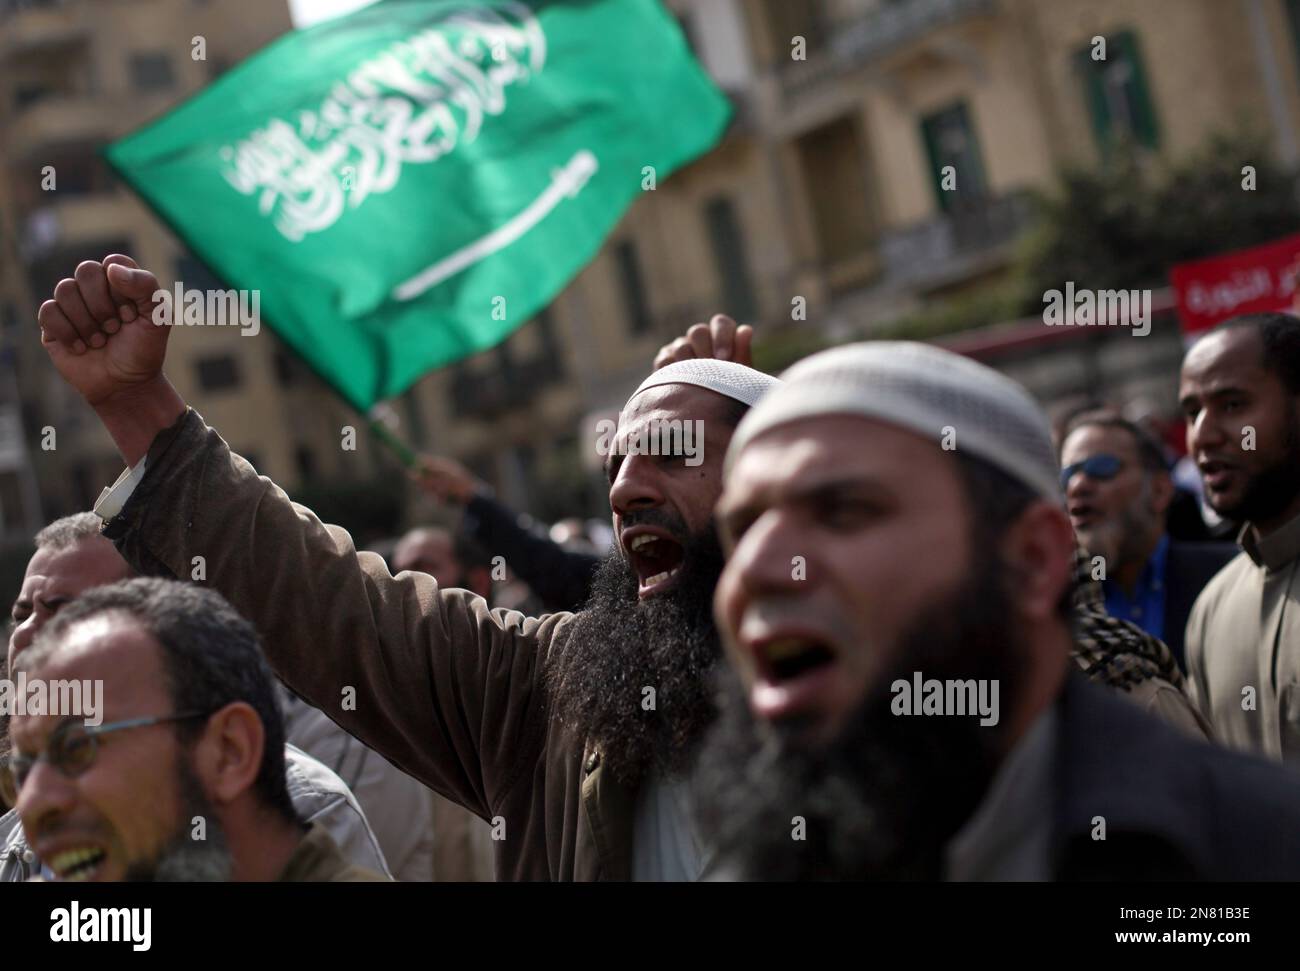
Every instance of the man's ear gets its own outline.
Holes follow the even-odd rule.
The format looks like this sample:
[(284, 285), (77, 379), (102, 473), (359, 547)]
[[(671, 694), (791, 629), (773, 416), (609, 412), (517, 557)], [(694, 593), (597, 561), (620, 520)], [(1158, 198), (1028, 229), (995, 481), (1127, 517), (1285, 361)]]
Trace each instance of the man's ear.
[(1072, 579), (1076, 539), (1068, 517), (1063, 509), (1044, 500), (1035, 500), (1020, 516), (1003, 537), (1001, 553), (1008, 568), (1009, 598), (1028, 619), (1045, 622), (1056, 616), (1058, 606)]
[(1165, 516), (1174, 496), (1175, 488), (1171, 477), (1167, 472), (1152, 472), (1149, 477), (1149, 485), (1152, 511), (1163, 526)]
[(265, 740), (265, 729), (255, 709), (245, 702), (232, 702), (210, 716), (205, 731), (195, 747), (194, 767), (209, 799), (218, 806), (229, 805), (253, 786), (261, 767)]

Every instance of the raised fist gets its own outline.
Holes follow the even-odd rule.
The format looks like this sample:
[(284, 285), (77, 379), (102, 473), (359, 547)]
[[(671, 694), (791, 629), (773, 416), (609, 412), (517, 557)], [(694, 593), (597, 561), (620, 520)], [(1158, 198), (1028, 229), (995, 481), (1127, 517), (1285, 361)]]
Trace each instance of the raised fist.
[(730, 361), (752, 367), (752, 355), (751, 351), (753, 328), (748, 325), (737, 325), (735, 321), (726, 315), (718, 314), (713, 316), (708, 324), (696, 323), (689, 328), (685, 336), (678, 338), (661, 348), (654, 360), (654, 370), (678, 361), (699, 358), (713, 358)]
[(43, 302), (38, 313), (42, 343), (59, 373), (91, 406), (98, 406), (117, 395), (140, 388), (161, 375), (170, 328), (153, 324), (154, 294), (160, 289), (157, 278), (126, 255), (112, 254), (100, 262), (87, 260), (77, 266), (73, 277), (61, 280), (55, 287), (53, 298)]

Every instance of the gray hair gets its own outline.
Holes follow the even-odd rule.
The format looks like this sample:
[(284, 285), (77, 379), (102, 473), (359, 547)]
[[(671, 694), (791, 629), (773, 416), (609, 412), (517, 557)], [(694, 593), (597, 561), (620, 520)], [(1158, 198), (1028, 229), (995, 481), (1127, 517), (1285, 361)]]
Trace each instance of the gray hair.
[(83, 539), (100, 533), (102, 521), (98, 515), (92, 512), (81, 512), (58, 519), (47, 525), (36, 534), (35, 544), (38, 549), (62, 550), (72, 546)]

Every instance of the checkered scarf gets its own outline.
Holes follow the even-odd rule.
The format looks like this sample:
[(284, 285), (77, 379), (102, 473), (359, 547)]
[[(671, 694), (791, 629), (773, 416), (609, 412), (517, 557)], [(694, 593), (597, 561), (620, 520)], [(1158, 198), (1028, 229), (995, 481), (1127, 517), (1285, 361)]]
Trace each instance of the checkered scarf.
[(1185, 680), (1169, 648), (1161, 641), (1132, 623), (1106, 614), (1102, 585), (1092, 578), (1090, 558), (1082, 548), (1077, 548), (1075, 561), (1072, 627), (1074, 647), (1072, 656), (1091, 680), (1127, 690), (1144, 681), (1159, 677), (1185, 692)]

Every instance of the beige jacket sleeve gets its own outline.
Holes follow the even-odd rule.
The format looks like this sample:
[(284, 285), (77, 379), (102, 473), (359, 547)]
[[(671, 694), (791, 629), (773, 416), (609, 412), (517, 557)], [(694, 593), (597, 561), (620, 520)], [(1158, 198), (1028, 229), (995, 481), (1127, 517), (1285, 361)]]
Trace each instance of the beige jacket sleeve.
[(1160, 678), (1151, 678), (1135, 686), (1127, 695), (1145, 711), (1197, 739), (1212, 741), (1213, 737), (1210, 725), (1184, 693), (1172, 684)]
[(192, 409), (155, 440), (147, 457), (147, 470), (120, 513), (105, 523), (104, 531), (138, 572), (200, 581), (220, 592), (259, 629), (269, 659), (286, 683), (344, 728), (436, 791), (486, 819), (518, 780), (528, 777), (541, 754), (546, 716), (543, 691), (537, 690), (544, 653), (570, 614), (530, 619), (518, 613), (492, 612), (483, 600), (463, 590), (440, 590), (430, 576), (408, 572), (392, 578), (380, 556), (356, 550), (346, 530), (326, 525), (229, 449)]
[(1206, 620), (1213, 594), (1208, 586), (1198, 596), (1189, 615), (1185, 631), (1184, 648), (1187, 667), (1187, 693), (1193, 704), (1204, 717), (1208, 719), (1211, 708), (1206, 676), (1205, 653), (1206, 647), (1205, 640)]

